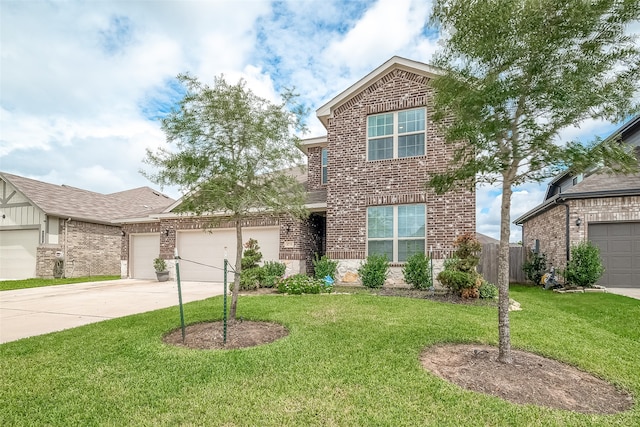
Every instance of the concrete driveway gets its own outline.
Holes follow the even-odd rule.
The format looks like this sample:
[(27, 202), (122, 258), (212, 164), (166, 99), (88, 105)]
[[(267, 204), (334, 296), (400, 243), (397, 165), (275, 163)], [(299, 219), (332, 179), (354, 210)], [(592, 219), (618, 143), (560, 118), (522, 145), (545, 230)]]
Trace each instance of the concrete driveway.
[[(176, 282), (159, 282), (152, 280), (121, 279), (113, 281), (92, 282), (8, 291), (0, 291), (0, 344), (28, 337), (66, 329), (101, 321), (178, 305), (179, 301)], [(197, 282), (181, 282), (183, 303), (209, 298), (223, 293), (223, 285), (219, 283)]]
[(608, 287), (606, 292), (621, 295), (640, 300), (640, 288), (614, 288)]

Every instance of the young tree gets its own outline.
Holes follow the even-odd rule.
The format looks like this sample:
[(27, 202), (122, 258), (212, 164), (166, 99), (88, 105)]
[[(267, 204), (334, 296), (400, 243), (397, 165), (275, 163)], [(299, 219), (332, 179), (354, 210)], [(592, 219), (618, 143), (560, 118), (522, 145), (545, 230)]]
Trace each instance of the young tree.
[(447, 142), (459, 144), (453, 159), (446, 172), (430, 177), (429, 185), (441, 194), (456, 185), (501, 184), (502, 193), (499, 255), (498, 259), (499, 315), (499, 361), (512, 363), (508, 309), (510, 210), (513, 187), (526, 182), (539, 182), (569, 167), (577, 173), (594, 163), (604, 165), (614, 172), (631, 172), (637, 169), (637, 161), (622, 144), (612, 141), (584, 146), (576, 142), (560, 144), (557, 137), (561, 130), (589, 119), (621, 120), (639, 109), (633, 98), (638, 89), (640, 53), (634, 37), (625, 34), (627, 25), (640, 17), (640, 3), (636, 1), (612, 0), (493, 0), (436, 0), (431, 20), (445, 36), (442, 49), (436, 56), (434, 64), (443, 70), (441, 76), (435, 79), (434, 120), (439, 123)]
[(157, 168), (155, 173), (142, 172), (151, 180), (160, 185), (178, 185), (185, 196), (178, 210), (199, 215), (209, 213), (224, 214), (209, 216), (211, 226), (225, 217), (235, 222), (237, 240), (234, 282), (230, 318), (235, 319), (243, 249), (242, 222), (246, 217), (262, 212), (276, 215), (284, 213), (301, 217), (306, 216), (304, 187), (287, 171), (303, 163), (295, 131), (303, 131), (302, 109), (291, 104), (294, 97), (290, 92), (284, 93), (282, 103), (275, 104), (257, 96), (241, 81), (234, 85), (228, 84), (223, 77), (216, 77), (213, 86), (202, 84), (197, 78), (184, 74), (177, 77), (187, 91), (178, 108), (162, 120), (162, 128), (166, 135), (170, 148), (159, 148), (154, 152), (148, 149), (145, 162)]

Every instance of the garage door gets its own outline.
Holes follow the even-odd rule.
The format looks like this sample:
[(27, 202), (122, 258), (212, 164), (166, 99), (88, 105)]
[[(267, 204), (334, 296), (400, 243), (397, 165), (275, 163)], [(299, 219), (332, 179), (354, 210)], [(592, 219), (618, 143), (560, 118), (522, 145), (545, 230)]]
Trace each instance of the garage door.
[(39, 242), (39, 233), (37, 229), (31, 229), (27, 230), (8, 230), (0, 231), (0, 280), (5, 279), (21, 279), (32, 278), (36, 276), (36, 253)]
[(634, 222), (627, 223), (589, 224), (588, 230), (589, 240), (600, 248), (601, 257), (605, 268), (605, 272), (599, 283), (604, 286), (615, 287), (633, 287), (640, 288), (640, 223)]
[(130, 273), (130, 277), (137, 279), (155, 279), (156, 275), (153, 265), (153, 260), (159, 256), (160, 244), (160, 238), (159, 234), (130, 234), (130, 258), (131, 262)]
[[(200, 230), (194, 231), (177, 231), (176, 244), (181, 258), (180, 269), (181, 280), (223, 282), (224, 250), (226, 245), (228, 260), (231, 265), (235, 265), (236, 239), (236, 229), (221, 229), (210, 232)], [(259, 228), (243, 228), (243, 241), (247, 242), (250, 238), (257, 240), (263, 257), (263, 261), (277, 261), (279, 257), (279, 227), (261, 227)], [(231, 273), (228, 278), (229, 283), (234, 279)]]

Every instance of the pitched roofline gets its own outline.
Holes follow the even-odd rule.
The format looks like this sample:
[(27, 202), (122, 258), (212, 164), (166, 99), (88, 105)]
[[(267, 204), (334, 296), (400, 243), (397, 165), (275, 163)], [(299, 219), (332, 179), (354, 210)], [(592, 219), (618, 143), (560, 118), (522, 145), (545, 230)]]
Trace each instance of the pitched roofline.
[[(39, 209), (47, 215), (50, 215), (50, 212), (45, 211), (44, 209), (37, 204), (21, 190), (20, 190), (19, 186), (14, 183), (7, 175), (11, 175), (12, 174), (8, 174), (4, 172), (0, 172), (0, 178), (1, 178), (7, 182), (9, 182), (16, 190), (20, 192), (20, 194), (28, 200), (31, 204)], [(12, 175), (13, 176), (18, 176), (16, 175)], [(29, 179), (31, 178), (27, 178), (25, 179)]]
[(308, 152), (308, 149), (311, 148), (323, 146), (326, 146), (327, 142), (327, 135), (322, 136), (309, 138), (304, 139), (300, 141), (300, 148), (307, 156)]
[(325, 127), (328, 125), (328, 119), (332, 114), (334, 110), (348, 100), (354, 95), (388, 72), (391, 68), (398, 68), (415, 73), (424, 74), (434, 77), (442, 73), (440, 70), (428, 64), (397, 56), (393, 57), (342, 92), (316, 110), (316, 114)]
[(556, 195), (519, 217), (513, 221), (514, 224), (521, 225), (526, 221), (546, 211), (560, 202), (569, 200), (613, 197), (636, 196), (640, 196), (640, 188), (633, 188), (631, 189), (625, 189), (607, 190), (588, 192), (581, 192), (561, 193)]

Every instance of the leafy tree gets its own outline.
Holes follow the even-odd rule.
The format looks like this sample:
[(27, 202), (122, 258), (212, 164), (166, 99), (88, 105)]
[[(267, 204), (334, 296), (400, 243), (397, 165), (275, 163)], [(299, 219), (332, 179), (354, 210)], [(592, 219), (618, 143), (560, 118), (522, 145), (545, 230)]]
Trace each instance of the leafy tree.
[(254, 94), (242, 80), (233, 86), (217, 76), (212, 87), (185, 73), (177, 77), (187, 92), (176, 109), (162, 120), (162, 128), (166, 135), (169, 147), (147, 151), (145, 162), (157, 168), (157, 173), (142, 172), (152, 181), (160, 185), (177, 185), (185, 195), (178, 210), (197, 214), (216, 213), (223, 215), (209, 215), (210, 225), (229, 218), (235, 223), (237, 240), (234, 282), (230, 318), (235, 319), (243, 250), (242, 221), (247, 217), (262, 212), (276, 215), (285, 213), (302, 217), (306, 216), (304, 188), (287, 170), (303, 163), (301, 153), (297, 148), (299, 140), (294, 132), (305, 130), (301, 120), (304, 112), (301, 107), (293, 105), (294, 95), (288, 91), (282, 96), (282, 103), (275, 104)]
[(634, 37), (625, 34), (626, 25), (640, 17), (640, 2), (619, 0), (535, 0), (498, 0), (492, 1), (436, 0), (431, 22), (447, 36), (433, 63), (443, 72), (434, 82), (434, 119), (440, 126), (447, 142), (457, 145), (448, 170), (430, 177), (429, 184), (440, 194), (457, 185), (474, 186), (479, 183), (502, 184), (501, 229), (498, 263), (499, 313), (499, 361), (512, 363), (508, 309), (510, 209), (513, 187), (528, 182), (539, 182), (567, 168), (577, 173), (594, 164), (603, 165), (613, 172), (629, 172), (637, 170), (637, 162), (618, 141), (606, 141), (599, 144), (558, 143), (557, 136), (562, 129), (590, 119), (622, 120), (639, 109), (632, 99), (638, 87), (640, 52)]

